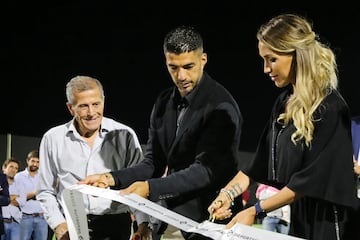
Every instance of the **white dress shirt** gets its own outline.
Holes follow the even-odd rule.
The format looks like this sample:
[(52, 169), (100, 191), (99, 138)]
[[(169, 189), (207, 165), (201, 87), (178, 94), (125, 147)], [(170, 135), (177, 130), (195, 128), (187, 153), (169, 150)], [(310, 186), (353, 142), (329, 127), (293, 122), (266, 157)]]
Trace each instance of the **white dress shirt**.
[[(40, 178), (38, 189), (37, 199), (39, 199), (44, 210), (45, 217), (52, 230), (59, 224), (65, 221), (61, 206), (61, 193), (63, 189), (75, 184), (80, 180), (91, 174), (107, 172), (130, 166), (142, 160), (142, 152), (140, 143), (133, 129), (125, 125), (108, 118), (103, 117), (100, 131), (94, 142), (92, 148), (86, 143), (74, 127), (73, 120), (67, 123), (53, 128), (47, 131), (42, 138), (40, 145)], [(87, 214), (93, 214), (97, 215), (121, 213), (129, 211), (128, 206), (103, 198), (94, 197), (89, 195), (84, 195), (84, 202)], [(57, 180), (60, 181), (57, 187)]]

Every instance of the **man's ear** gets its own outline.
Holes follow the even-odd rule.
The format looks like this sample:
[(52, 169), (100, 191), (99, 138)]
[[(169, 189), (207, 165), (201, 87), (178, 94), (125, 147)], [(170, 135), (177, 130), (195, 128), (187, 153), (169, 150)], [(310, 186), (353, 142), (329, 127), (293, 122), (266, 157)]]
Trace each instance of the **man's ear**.
[(74, 111), (72, 107), (72, 104), (68, 102), (67, 101), (66, 105), (72, 117), (73, 115), (74, 117)]

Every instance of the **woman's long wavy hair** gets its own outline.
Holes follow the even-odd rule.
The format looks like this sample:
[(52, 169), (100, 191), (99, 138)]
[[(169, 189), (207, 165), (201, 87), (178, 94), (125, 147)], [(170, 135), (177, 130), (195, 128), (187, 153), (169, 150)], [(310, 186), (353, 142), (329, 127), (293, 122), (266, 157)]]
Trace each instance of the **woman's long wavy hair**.
[(291, 75), (295, 76), (293, 88), (293, 94), (288, 98), (286, 109), (284, 113), (280, 114), (278, 120), (287, 124), (292, 121), (297, 130), (292, 134), (291, 139), (294, 144), (304, 140), (306, 145), (309, 147), (313, 138), (314, 126), (314, 122), (320, 119), (314, 119), (314, 113), (324, 99), (333, 89), (337, 89), (338, 84), (337, 71), (337, 66), (334, 54), (330, 47), (320, 42), (318, 37), (312, 29), (312, 25), (304, 18), (294, 14), (282, 14), (272, 19), (267, 23), (261, 26), (257, 34), (257, 39), (273, 51), (279, 54), (286, 54), (293, 55), (292, 71)]

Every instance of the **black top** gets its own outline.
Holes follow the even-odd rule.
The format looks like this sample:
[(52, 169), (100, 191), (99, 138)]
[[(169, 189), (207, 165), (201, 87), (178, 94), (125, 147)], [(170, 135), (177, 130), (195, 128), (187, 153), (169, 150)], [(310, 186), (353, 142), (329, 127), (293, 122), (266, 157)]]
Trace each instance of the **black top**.
[[(314, 122), (315, 128), (310, 148), (303, 143), (294, 145), (291, 139), (291, 134), (296, 130), (292, 122), (288, 126), (275, 122), (280, 113), (284, 112), (286, 101), (290, 93), (289, 90), (282, 93), (276, 100), (268, 123), (260, 139), (255, 156), (243, 171), (255, 181), (267, 184), (279, 188), (286, 186), (292, 190), (304, 196), (301, 200), (295, 201), (291, 206), (291, 226), (297, 228), (293, 234), (310, 239), (333, 239), (335, 223), (326, 226), (325, 218), (330, 216), (334, 219), (334, 207), (337, 207), (339, 212), (348, 211), (347, 207), (356, 207), (357, 203), (355, 192), (356, 183), (353, 167), (353, 154), (351, 136), (350, 114), (347, 104), (338, 92), (334, 90), (325, 98), (314, 114)], [(347, 217), (341, 216), (340, 221), (346, 221)], [(340, 232), (344, 230), (340, 223)], [(330, 227), (328, 232), (325, 227)]]
[(3, 173), (0, 173), (0, 235), (4, 233), (4, 227), (2, 217), (2, 206), (7, 206), (10, 204), (9, 185), (7, 179), (7, 175)]

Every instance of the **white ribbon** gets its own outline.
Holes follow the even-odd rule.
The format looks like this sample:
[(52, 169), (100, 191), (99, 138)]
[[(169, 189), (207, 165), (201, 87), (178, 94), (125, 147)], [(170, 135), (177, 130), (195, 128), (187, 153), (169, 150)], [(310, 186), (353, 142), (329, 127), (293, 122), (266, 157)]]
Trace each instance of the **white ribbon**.
[(109, 189), (99, 188), (87, 185), (74, 185), (62, 191), (62, 198), (64, 209), (64, 211), (68, 226), (70, 238), (72, 240), (89, 240), (87, 220), (83, 201), (82, 194), (86, 194), (109, 199), (122, 203), (139, 210), (184, 231), (198, 233), (216, 240), (266, 240), (270, 239), (277, 240), (291, 240), (302, 239), (287, 235), (269, 231), (241, 224), (236, 224), (231, 228), (226, 230), (224, 229), (225, 225), (213, 223), (208, 221), (206, 221), (199, 223), (150, 201), (135, 194), (120, 194), (119, 191)]

